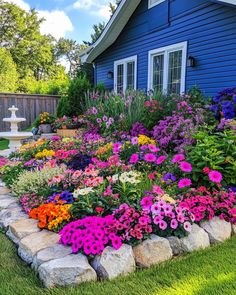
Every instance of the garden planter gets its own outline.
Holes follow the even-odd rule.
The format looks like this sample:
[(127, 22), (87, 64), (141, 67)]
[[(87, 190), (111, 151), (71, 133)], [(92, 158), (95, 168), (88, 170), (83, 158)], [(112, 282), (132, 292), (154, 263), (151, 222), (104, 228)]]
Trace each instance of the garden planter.
[(52, 133), (52, 128), (50, 124), (41, 124), (40, 127), (41, 132), (44, 134)]
[(78, 134), (78, 130), (76, 129), (58, 129), (57, 132), (58, 136), (65, 137), (76, 137)]

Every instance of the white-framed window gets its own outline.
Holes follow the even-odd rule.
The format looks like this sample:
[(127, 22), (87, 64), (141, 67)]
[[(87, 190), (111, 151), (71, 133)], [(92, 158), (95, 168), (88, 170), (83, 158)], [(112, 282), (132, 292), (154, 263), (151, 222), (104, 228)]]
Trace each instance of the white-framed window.
[(132, 90), (136, 90), (137, 84), (137, 55), (131, 57), (120, 60), (114, 62), (114, 91), (117, 93), (122, 93), (129, 89)]
[(149, 51), (148, 72), (148, 90), (159, 91), (166, 93), (180, 93), (185, 92), (186, 63), (187, 61), (187, 42), (183, 42), (176, 44)]
[(148, 7), (149, 9), (155, 6), (160, 4), (166, 0), (148, 0)]

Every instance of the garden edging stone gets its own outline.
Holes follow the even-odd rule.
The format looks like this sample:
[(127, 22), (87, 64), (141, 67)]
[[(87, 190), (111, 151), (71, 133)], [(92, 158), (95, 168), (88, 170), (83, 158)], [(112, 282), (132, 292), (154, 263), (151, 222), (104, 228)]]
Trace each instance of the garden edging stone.
[(96, 271), (98, 275), (101, 279), (112, 279), (117, 277), (121, 275), (127, 275), (135, 271), (136, 267), (135, 263), (134, 254), (131, 246), (124, 244), (123, 244), (120, 249), (116, 250), (114, 248), (110, 247), (106, 247), (102, 254), (101, 255), (97, 255), (91, 264), (92, 266)]
[(45, 287), (50, 288), (57, 286), (78, 285), (84, 282), (93, 281), (97, 281), (97, 276), (95, 271), (90, 265), (88, 261), (87, 257), (81, 254), (74, 255), (69, 255), (59, 259), (52, 260), (48, 262), (41, 264), (38, 270), (40, 279), (44, 282)]
[(153, 265), (155, 265), (172, 258), (173, 254), (168, 240), (155, 235), (151, 235), (151, 238), (142, 242), (142, 243), (134, 247), (133, 248), (136, 264), (141, 267), (148, 268), (152, 266)]
[(29, 235), (20, 240), (19, 244), (18, 253), (21, 258), (30, 265), (33, 261), (33, 258), (39, 251), (52, 246), (59, 242), (59, 235), (55, 233), (47, 231), (48, 230), (42, 230), (41, 232), (37, 232)]
[(214, 217), (212, 220), (203, 222), (199, 225), (208, 233), (210, 240), (210, 241), (212, 244), (222, 242), (230, 238), (232, 233), (232, 227), (231, 223), (227, 222), (223, 220), (218, 217)]
[(200, 227), (196, 224), (192, 224), (192, 229), (189, 235), (183, 238), (181, 238), (181, 242), (186, 250), (186, 252), (191, 252), (197, 250), (206, 248), (210, 246), (210, 242), (209, 237), (206, 231)]

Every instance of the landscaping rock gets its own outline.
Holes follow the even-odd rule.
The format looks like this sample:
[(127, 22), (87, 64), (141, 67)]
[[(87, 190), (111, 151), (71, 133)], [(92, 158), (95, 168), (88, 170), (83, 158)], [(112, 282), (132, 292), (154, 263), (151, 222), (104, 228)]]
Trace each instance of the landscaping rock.
[(18, 244), (21, 239), (33, 233), (40, 232), (40, 230), (37, 225), (38, 222), (36, 220), (27, 218), (28, 219), (21, 219), (17, 221), (10, 224), (9, 227), (9, 228), (6, 234), (14, 243)]
[(0, 201), (0, 210), (8, 208), (9, 206), (13, 204), (17, 204), (17, 199), (9, 196), (4, 196), (4, 198), (1, 198)]
[(5, 187), (5, 183), (1, 180), (0, 181), (0, 187)]
[(210, 240), (210, 241), (212, 244), (222, 242), (231, 237), (232, 229), (232, 224), (223, 220), (218, 217), (214, 217), (212, 220), (204, 222), (202, 222), (200, 226), (208, 233)]
[(210, 242), (208, 234), (200, 227), (196, 224), (193, 224), (192, 226), (192, 230), (190, 234), (188, 236), (181, 239), (181, 242), (186, 250), (186, 252), (191, 252), (195, 250), (202, 249), (203, 249), (210, 246)]
[(172, 248), (173, 255), (177, 256), (186, 253), (184, 252), (188, 252), (187, 249), (182, 240), (177, 237), (173, 236), (167, 238), (170, 244), (171, 250)]
[(3, 209), (5, 210), (0, 211), (0, 228), (7, 230), (5, 229), (7, 229), (9, 225), (19, 220), (28, 218), (26, 214), (22, 212), (21, 208), (17, 207), (18, 208)]
[(21, 258), (29, 264), (33, 262), (33, 257), (41, 250), (55, 245), (59, 240), (59, 235), (55, 233), (44, 230), (40, 232), (34, 233), (23, 238), (19, 243), (18, 253)]
[(152, 235), (151, 238), (143, 242), (139, 245), (134, 247), (133, 249), (135, 257), (136, 262), (138, 266), (149, 268), (150, 266), (158, 264), (162, 262), (171, 258), (173, 254), (170, 245), (169, 241), (167, 239), (159, 237), (155, 235)]
[(42, 280), (44, 284), (47, 288), (51, 288), (57, 286), (78, 285), (84, 282), (92, 281), (96, 281), (97, 277), (95, 270), (89, 265), (88, 260), (85, 256), (81, 254), (75, 255), (69, 255), (65, 257), (58, 259), (52, 260), (48, 262), (41, 264), (38, 270), (40, 279)]
[(135, 271), (136, 267), (135, 263), (134, 254), (131, 246), (127, 245), (124, 244), (119, 250), (115, 250), (114, 248), (110, 247), (106, 247), (102, 254), (98, 256), (96, 256), (92, 263), (93, 268), (95, 269), (98, 275), (101, 279), (112, 279), (117, 277), (121, 275), (127, 275)]
[(5, 195), (11, 192), (11, 190), (4, 186), (0, 186), (0, 195)]
[(53, 246), (52, 247), (46, 248), (40, 251), (34, 256), (32, 265), (30, 266), (34, 269), (37, 270), (40, 265), (51, 260), (62, 258), (71, 254), (71, 249), (70, 247), (66, 247), (63, 245), (57, 244)]

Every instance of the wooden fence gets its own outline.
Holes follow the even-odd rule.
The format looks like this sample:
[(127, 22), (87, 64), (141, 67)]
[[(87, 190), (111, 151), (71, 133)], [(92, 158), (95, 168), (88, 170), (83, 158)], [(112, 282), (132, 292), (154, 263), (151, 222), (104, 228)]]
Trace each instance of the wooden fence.
[(20, 123), (20, 128), (26, 128), (30, 126), (38, 115), (42, 112), (48, 112), (54, 114), (56, 113), (56, 108), (58, 101), (60, 98), (59, 96), (49, 95), (40, 95), (18, 94), (4, 93), (0, 93), (0, 131), (5, 131), (9, 130), (9, 123), (5, 123), (1, 120), (6, 117), (10, 117), (10, 113), (7, 109), (13, 105), (15, 105), (20, 110), (16, 112), (17, 117), (21, 117), (26, 118), (26, 122)]

